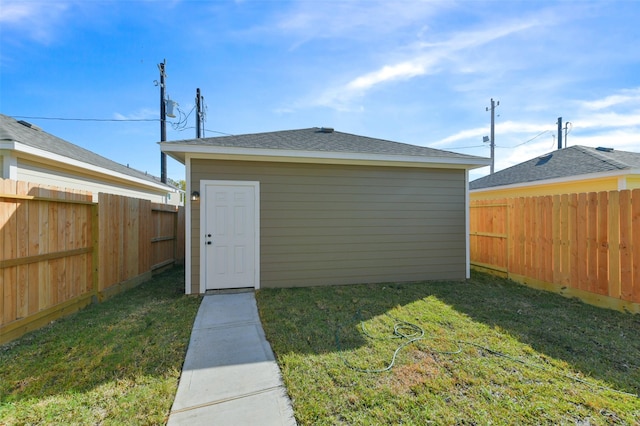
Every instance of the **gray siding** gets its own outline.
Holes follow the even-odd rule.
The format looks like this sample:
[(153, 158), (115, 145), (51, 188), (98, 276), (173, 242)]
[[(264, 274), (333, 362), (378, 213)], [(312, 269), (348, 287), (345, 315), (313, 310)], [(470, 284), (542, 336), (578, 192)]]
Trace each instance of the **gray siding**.
[[(192, 160), (192, 188), (199, 188), (201, 180), (243, 180), (260, 182), (261, 287), (284, 287), (443, 279), (464, 279), (466, 274), (465, 251), (465, 171), (460, 170), (304, 164), (200, 160)], [(192, 203), (192, 292), (199, 292), (199, 203)]]

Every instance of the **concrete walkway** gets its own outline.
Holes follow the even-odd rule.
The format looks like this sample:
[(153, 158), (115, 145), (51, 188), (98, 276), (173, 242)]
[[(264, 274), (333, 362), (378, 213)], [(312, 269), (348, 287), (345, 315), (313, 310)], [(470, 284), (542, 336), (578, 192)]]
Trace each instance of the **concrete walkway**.
[(295, 425), (292, 407), (281, 379), (280, 371), (261, 325), (253, 292), (230, 294), (216, 294), (204, 296), (195, 320), (176, 396), (167, 425)]

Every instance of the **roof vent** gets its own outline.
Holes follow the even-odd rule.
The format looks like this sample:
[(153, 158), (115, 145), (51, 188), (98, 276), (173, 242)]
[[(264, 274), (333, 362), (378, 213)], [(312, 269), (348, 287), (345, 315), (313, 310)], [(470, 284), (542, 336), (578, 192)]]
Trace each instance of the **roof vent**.
[(551, 160), (553, 156), (553, 153), (549, 153), (538, 157), (538, 162), (534, 165), (539, 166), (546, 164), (549, 160)]
[(334, 132), (334, 128), (322, 127), (317, 131), (320, 133), (332, 133)]
[(31, 128), (35, 130), (41, 130), (40, 128), (34, 125), (33, 124), (23, 120), (22, 120), (17, 121), (17, 122), (29, 128)]
[(613, 152), (614, 150), (613, 148), (607, 147), (599, 147), (595, 148), (597, 151), (606, 152)]
[(543, 160), (546, 161), (550, 160), (553, 156), (553, 153), (548, 153), (543, 155), (542, 155), (538, 157), (539, 160)]

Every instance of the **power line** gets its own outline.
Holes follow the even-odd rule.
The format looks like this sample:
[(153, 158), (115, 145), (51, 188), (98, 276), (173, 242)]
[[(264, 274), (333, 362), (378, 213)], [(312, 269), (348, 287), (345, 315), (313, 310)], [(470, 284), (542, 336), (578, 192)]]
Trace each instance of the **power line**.
[[(76, 118), (54, 117), (26, 116), (11, 115), (9, 116), (15, 119), (32, 119), (47, 120), (70, 121), (100, 122), (157, 122), (161, 119), (114, 119), (92, 118)], [(226, 136), (235, 136), (232, 134), (209, 129), (205, 129), (206, 131)], [(193, 109), (188, 113), (185, 118), (180, 118), (176, 125), (184, 125), (186, 120), (194, 110)], [(195, 127), (184, 127), (173, 128), (177, 131), (181, 131), (189, 129), (194, 129)], [(185, 114), (178, 108), (179, 112)]]
[(183, 110), (178, 107), (176, 108), (179, 114), (179, 118), (177, 122), (171, 122), (173, 130), (181, 131), (185, 129), (186, 127), (187, 121), (189, 117), (193, 112), (195, 110), (196, 106), (194, 106), (186, 115), (183, 111)]
[(226, 136), (236, 136), (233, 134), (231, 134), (218, 131), (207, 129), (203, 129), (206, 130), (208, 132), (210, 132)]
[(157, 122), (161, 119), (115, 119), (93, 118), (76, 118), (54, 117), (28, 116), (23, 116), (13, 115), (10, 117), (17, 119), (30, 119), (47, 120), (70, 121), (81, 121), (104, 122)]
[(477, 145), (475, 146), (454, 147), (447, 147), (442, 149), (445, 149), (450, 150), (459, 149), (463, 149), (480, 148), (485, 146), (483, 145)]
[(540, 136), (551, 131), (548, 129), (541, 132), (532, 138), (513, 147), (512, 148), (518, 147), (530, 142), (534, 140)]

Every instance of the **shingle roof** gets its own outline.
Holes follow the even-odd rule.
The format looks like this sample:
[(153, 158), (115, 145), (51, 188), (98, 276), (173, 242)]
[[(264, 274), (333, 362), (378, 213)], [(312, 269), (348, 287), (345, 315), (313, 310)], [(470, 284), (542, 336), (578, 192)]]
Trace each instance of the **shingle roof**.
[(431, 148), (340, 132), (329, 129), (313, 127), (304, 129), (279, 131), (231, 136), (216, 137), (167, 142), (162, 142), (165, 146), (173, 144), (182, 145), (263, 149), (344, 153), (374, 154), (455, 159), (483, 160), (485, 158)]
[(470, 183), (470, 190), (559, 178), (597, 173), (640, 168), (640, 153), (613, 150), (608, 148), (594, 148), (583, 146), (572, 146), (559, 150), (553, 151), (547, 154), (513, 166), (475, 180)]
[(88, 150), (43, 131), (37, 127), (25, 122), (20, 122), (6, 115), (0, 114), (0, 141), (18, 142), (25, 145), (62, 156), (91, 165), (103, 168), (112, 171), (121, 173), (129, 176), (162, 185), (159, 178), (151, 175), (115, 162)]

